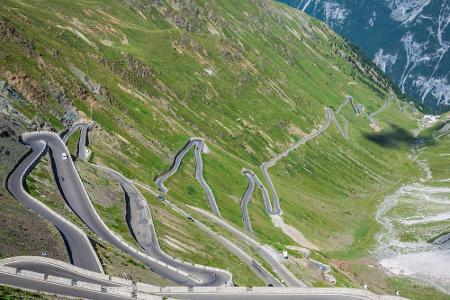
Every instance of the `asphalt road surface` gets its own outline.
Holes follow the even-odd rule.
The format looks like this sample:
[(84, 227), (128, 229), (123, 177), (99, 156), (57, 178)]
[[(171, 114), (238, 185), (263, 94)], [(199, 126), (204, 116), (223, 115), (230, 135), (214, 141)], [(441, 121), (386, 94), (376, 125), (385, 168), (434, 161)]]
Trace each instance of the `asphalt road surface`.
[(89, 154), (87, 147), (89, 144), (88, 131), (91, 127), (92, 125), (91, 123), (89, 124), (82, 124), (81, 127), (80, 139), (79, 140), (77, 150), (77, 156), (83, 160), (83, 161), (87, 161)]
[(0, 273), (0, 284), (7, 285), (23, 289), (48, 293), (72, 297), (75, 298), (102, 300), (125, 300), (136, 299), (134, 298), (121, 296), (117, 296), (89, 290), (73, 286), (61, 285), (53, 283), (15, 276), (8, 274), (4, 274)]
[[(103, 269), (97, 256), (89, 240), (84, 232), (79, 228), (30, 195), (24, 188), (25, 180), (26, 176), (30, 173), (40, 159), (46, 152), (47, 146), (45, 142), (41, 140), (37, 140), (33, 134), (24, 134), (22, 137), (22, 142), (29, 145), (32, 151), (25, 157), (13, 171), (8, 178), (7, 183), (7, 188), (11, 195), (26, 206), (52, 223), (61, 233), (67, 247), (69, 256), (74, 265), (96, 272), (103, 272)], [(61, 153), (59, 153), (59, 158), (61, 158)]]
[(66, 278), (90, 283), (97, 284), (104, 286), (121, 286), (123, 285), (107, 280), (102, 280), (97, 277), (92, 277), (82, 272), (78, 272), (74, 270), (72, 266), (63, 266), (57, 265), (43, 261), (34, 261), (23, 259), (18, 260), (6, 263), (2, 263), (2, 265), (18, 269), (21, 269), (58, 277)]
[[(229, 278), (228, 273), (205, 271), (170, 257), (160, 249), (148, 205), (140, 193), (134, 186), (132, 182), (114, 170), (104, 168), (107, 173), (119, 181), (127, 197), (131, 228), (139, 243), (147, 253), (136, 250), (107, 228), (95, 210), (83, 185), (65, 144), (67, 140), (77, 129), (81, 128), (80, 140), (78, 145), (77, 154), (82, 160), (87, 160), (89, 155), (87, 148), (89, 124), (78, 124), (69, 129), (62, 139), (54, 133), (46, 132), (37, 132), (22, 135), (22, 143), (30, 145), (31, 151), (17, 166), (8, 177), (7, 188), (14, 197), (55, 225), (61, 233), (67, 246), (71, 261), (77, 266), (96, 272), (103, 272), (102, 267), (93, 248), (84, 232), (27, 193), (24, 187), (26, 177), (48, 149), (52, 160), (53, 173), (60, 192), (69, 206), (91, 230), (102, 239), (150, 266), (153, 271), (179, 284), (189, 286), (198, 285), (215, 286), (223, 285)], [(237, 238), (247, 243), (263, 257), (288, 286), (305, 286), (282, 263), (277, 254), (218, 217), (220, 213), (211, 189), (203, 177), (203, 164), (201, 155), (204, 145), (204, 139), (192, 138), (177, 154), (170, 169), (157, 178), (156, 182), (161, 192), (166, 193), (167, 189), (162, 182), (177, 172), (185, 155), (193, 146), (196, 162), (195, 174), (207, 197), (214, 215), (197, 208), (193, 208), (229, 231)], [(301, 145), (323, 133), (329, 126), (333, 119), (344, 137), (348, 138), (348, 127), (341, 128), (331, 109), (326, 108), (326, 120), (324, 125), (317, 131), (303, 138), (298, 142), (270, 160), (261, 165), (262, 172), (272, 194), (273, 208), (268, 192), (256, 176), (248, 171), (244, 172), (249, 179), (249, 183), (241, 203), (245, 227), (251, 231), (247, 205), (256, 185), (262, 190), (266, 212), (273, 214), (282, 214), (277, 193), (268, 173), (268, 169)], [(65, 286), (23, 277), (19, 275), (5, 274), (0, 273), (0, 283), (27, 289), (43, 291), (63, 295), (94, 299), (129, 299), (128, 297), (107, 295), (73, 286)], [(9, 264), (10, 266), (67, 278), (105, 285), (109, 283), (59, 267), (26, 261)], [(370, 299), (366, 297), (339, 294), (331, 295), (321, 295), (267, 294), (214, 294), (213, 299), (245, 298), (250, 299), (318, 299)], [(259, 276), (267, 282), (273, 281), (274, 285), (280, 285), (261, 265), (252, 259), (251, 263)], [(192, 293), (164, 294), (186, 299), (211, 299), (212, 294)], [(395, 101), (398, 108), (404, 111), (395, 95), (391, 95), (380, 109), (367, 116), (374, 125), (374, 116), (383, 111), (391, 100)], [(222, 241), (234, 253), (248, 262), (251, 258), (229, 241)], [(350, 102), (356, 114), (360, 114), (365, 108), (361, 105), (355, 106), (352, 98), (348, 96), (345, 103), (339, 107), (338, 114), (344, 105)]]
[[(282, 285), (275, 277), (262, 267), (262, 265), (257, 260), (249, 255), (231, 241), (225, 237), (212, 230), (207, 226), (201, 222), (194, 218), (189, 214), (178, 207), (166, 198), (162, 199), (162, 201), (164, 204), (168, 206), (179, 214), (188, 219), (189, 218), (193, 224), (203, 231), (212, 238), (219, 242), (224, 247), (239, 258), (242, 262), (249, 266), (259, 278), (260, 278), (268, 285), (270, 284), (275, 287), (281, 287)], [(134, 184), (139, 186), (148, 191), (155, 197), (159, 197), (160, 196), (147, 186), (136, 182)]]
[[(55, 179), (62, 195), (70, 207), (80, 218), (97, 236), (121, 250), (129, 254), (138, 260), (146, 264), (157, 273), (168, 279), (180, 284), (189, 285), (194, 285), (205, 284), (200, 280), (189, 274), (183, 274), (177, 270), (169, 268), (167, 265), (159, 263), (153, 258), (141, 251), (136, 250), (121, 239), (109, 229), (101, 219), (95, 210), (81, 180), (70, 156), (69, 152), (62, 139), (55, 134), (46, 132), (34, 132), (26, 135), (26, 142), (31, 145), (46, 143), (50, 150), (53, 163), (53, 168)], [(85, 251), (86, 244), (73, 243), (72, 253), (77, 253)]]
[(161, 192), (165, 194), (168, 190), (164, 185), (164, 181), (177, 172), (179, 168), (184, 157), (193, 146), (194, 150), (196, 165), (195, 175), (197, 180), (206, 194), (210, 207), (214, 214), (220, 216), (220, 212), (213, 194), (212, 190), (206, 182), (203, 176), (203, 163), (201, 153), (203, 149), (204, 145), (204, 140), (200, 138), (191, 138), (182, 148), (176, 155), (170, 168), (155, 179), (155, 182)]
[(96, 166), (102, 170), (111, 177), (118, 181), (124, 190), (127, 203), (127, 210), (129, 217), (129, 223), (133, 235), (147, 254), (174, 267), (189, 273), (202, 280), (204, 285), (222, 285), (226, 282), (230, 282), (231, 278), (229, 273), (218, 270), (204, 269), (203, 266), (197, 267), (191, 264), (182, 262), (173, 258), (164, 253), (160, 247), (151, 215), (150, 209), (147, 202), (140, 192), (135, 187), (132, 182), (119, 173), (113, 170), (104, 167)]
[[(225, 282), (229, 283), (232, 279), (230, 273), (218, 269), (216, 270), (206, 269), (202, 266), (195, 266), (189, 263), (183, 262), (172, 257), (163, 252), (160, 247), (153, 221), (151, 215), (150, 207), (145, 199), (139, 191), (134, 185), (133, 182), (118, 172), (106, 167), (90, 164), (92, 166), (101, 170), (110, 177), (119, 182), (125, 194), (126, 207), (127, 211), (127, 220), (133, 236), (145, 251), (149, 255), (173, 267), (184, 271), (203, 281), (202, 285), (217, 286), (223, 285)], [(78, 155), (84, 155), (80, 158), (87, 161), (89, 154), (87, 149), (88, 137), (88, 130), (92, 124), (82, 124), (80, 138), (78, 145)]]
[(222, 219), (208, 212), (201, 209), (194, 207), (190, 207), (228, 231), (232, 234), (238, 239), (246, 243), (255, 250), (258, 254), (262, 256), (266, 262), (270, 265), (274, 272), (278, 274), (289, 287), (306, 287), (306, 285), (295, 277), (282, 263), (282, 258), (280, 254), (266, 246), (261, 245), (255, 240)]
[[(262, 299), (304, 300), (353, 300), (374, 299), (374, 297), (351, 295), (349, 293), (341, 292), (322, 294), (318, 293), (298, 292), (297, 291), (289, 293), (287, 291), (283, 293), (262, 292), (240, 293), (200, 293), (196, 292), (182, 293), (157, 293), (157, 295), (167, 297), (173, 297), (176, 299), (189, 299), (194, 300), (213, 299), (236, 300), (241, 299), (245, 300)], [(0, 273), (0, 284), (7, 285), (23, 289), (31, 290), (72, 297), (76, 298), (106, 300), (110, 299), (117, 300), (123, 300), (136, 299), (131, 297), (114, 295), (85, 289), (74, 286), (62, 285), (36, 279), (26, 278), (16, 275)]]
[(367, 116), (373, 125), (377, 123), (376, 122), (374, 119), (375, 116), (385, 110), (390, 101), (394, 101), (398, 109), (403, 112), (404, 110), (399, 101), (395, 95), (396, 94), (391, 94), (390, 97), (388, 97), (382, 106), (378, 110), (374, 112)]
[(268, 191), (258, 178), (256, 174), (249, 170), (244, 170), (243, 173), (248, 179), (248, 185), (240, 204), (241, 208), (242, 215), (244, 223), (244, 227), (249, 231), (253, 231), (252, 228), (248, 210), (248, 205), (250, 201), (254, 191), (254, 187), (257, 186), (261, 191), (263, 198), (264, 206), (266, 214), (277, 214), (277, 212), (273, 209)]
[[(334, 119), (333, 111), (326, 107), (326, 120), (323, 126), (318, 130), (311, 134), (304, 137), (299, 141), (281, 153), (277, 155), (269, 161), (262, 164), (261, 167), (262, 172), (272, 194), (273, 204), (273, 210), (271, 204), (270, 197), (265, 187), (253, 172), (249, 171), (243, 171), (249, 180), (247, 188), (241, 201), (241, 210), (244, 223), (246, 230), (252, 231), (251, 223), (248, 212), (248, 204), (254, 189), (254, 185), (256, 185), (261, 189), (263, 197), (266, 213), (275, 215), (279, 215), (282, 213), (277, 192), (268, 172), (268, 168), (273, 166), (281, 159), (287, 156), (292, 151), (296, 149), (301, 145), (314, 138), (322, 134), (329, 126), (332, 119)], [(253, 185), (249, 182), (253, 181)]]
[(275, 299), (290, 300), (364, 300), (371, 299), (371, 298), (360, 296), (356, 296), (333, 294), (327, 295), (305, 294), (307, 295), (295, 294), (266, 294), (262, 293), (258, 294), (257, 293), (247, 294), (214, 294), (213, 296), (210, 294), (194, 294), (196, 293), (181, 294), (175, 293), (177, 294), (161, 294), (161, 295), (175, 298), (176, 299), (204, 300), (210, 299), (237, 300), (235, 299), (256, 300), (266, 299), (269, 300)]

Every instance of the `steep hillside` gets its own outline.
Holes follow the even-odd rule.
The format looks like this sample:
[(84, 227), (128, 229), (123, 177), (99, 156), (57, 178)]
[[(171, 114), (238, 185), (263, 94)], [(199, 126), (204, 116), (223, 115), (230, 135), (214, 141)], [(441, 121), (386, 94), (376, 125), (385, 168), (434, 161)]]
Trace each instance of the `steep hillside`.
[[(393, 102), (385, 102), (393, 88), (387, 78), (369, 65), (347, 44), (324, 24), (282, 4), (268, 1), (176, 1), (53, 1), (51, 6), (42, 1), (21, 1), (5, 0), (0, 15), (0, 76), (4, 81), (1, 100), (2, 131), (2, 178), (27, 149), (19, 144), (18, 137), (21, 132), (38, 129), (60, 131), (79, 121), (95, 122), (90, 134), (91, 161), (114, 169), (134, 180), (157, 190), (154, 179), (169, 168), (175, 155), (191, 137), (203, 137), (208, 149), (202, 153), (204, 176), (215, 198), (222, 217), (244, 231), (240, 203), (248, 182), (241, 170), (250, 169), (263, 179), (260, 165), (326, 123), (325, 107), (333, 110), (340, 125), (348, 121), (348, 139), (341, 135), (333, 120), (323, 134), (302, 145), (269, 170), (280, 199), (284, 222), (295, 227), (307, 242), (314, 245), (313, 257), (332, 265), (339, 285), (358, 286), (358, 274), (345, 267), (347, 261), (364, 266), (378, 228), (375, 218), (376, 207), (386, 194), (419, 175), (418, 167), (407, 156), (414, 138), (411, 132), (416, 126), (416, 119), (409, 106), (402, 112)], [(237, 283), (244, 285), (262, 284), (236, 258), (197, 228), (149, 195), (145, 194), (153, 213), (162, 248), (172, 255), (202, 264), (231, 269)], [(122, 195), (111, 180), (95, 172), (85, 163), (77, 160), (76, 164), (98, 212), (108, 225), (131, 243), (135, 243), (126, 225)], [(215, 227), (191, 207), (196, 206), (210, 211), (207, 198), (194, 176), (194, 154), (188, 153), (178, 172), (165, 183), (169, 190), (168, 197), (177, 205), (225, 235), (223, 229)], [(249, 207), (255, 238), (280, 250), (290, 246), (305, 246), (294, 236), (284, 234), (265, 213), (260, 192), (256, 189)], [(45, 242), (56, 246), (54, 250), (45, 249), (51, 257), (64, 258), (64, 245), (52, 226), (20, 207), (1, 214), (2, 235), (13, 235), (16, 229), (12, 224), (25, 223), (24, 230), (35, 232), (34, 222), (45, 223)], [(37, 197), (74, 222), (83, 226), (76, 216), (68, 211), (51, 182), (50, 167), (43, 161), (30, 176), (27, 187)], [(95, 244), (107, 271), (117, 275), (125, 273), (141, 280), (146, 277), (146, 267), (100, 241), (90, 231), (89, 236)], [(314, 267), (304, 263), (300, 254), (294, 254), (288, 264), (292, 271), (310, 285), (328, 285), (321, 275), (312, 276)], [(37, 254), (43, 250), (39, 240), (17, 240), (8, 238), (0, 247), (1, 257), (16, 255), (10, 243), (26, 244)], [(340, 107), (348, 95), (363, 105), (366, 113), (355, 114), (350, 105)], [(2, 187), (1, 202), (11, 207), (19, 206)], [(166, 280), (155, 275), (147, 280), (165, 284)], [(74, 151), (77, 136), (72, 136), (68, 146)], [(384, 284), (375, 291), (390, 291), (390, 285)], [(380, 110), (373, 121), (369, 115)]]
[(367, 56), (371, 58), (383, 71), (399, 85), (402, 91), (426, 106), (429, 110), (437, 113), (449, 110), (450, 100), (450, 91), (449, 72), (450, 58), (449, 51), (450, 31), (448, 26), (450, 22), (450, 3), (446, 1), (411, 1), (407, 0), (365, 1), (321, 0), (316, 1), (304, 0), (281, 0), (284, 2), (325, 22), (332, 28), (363, 49)]

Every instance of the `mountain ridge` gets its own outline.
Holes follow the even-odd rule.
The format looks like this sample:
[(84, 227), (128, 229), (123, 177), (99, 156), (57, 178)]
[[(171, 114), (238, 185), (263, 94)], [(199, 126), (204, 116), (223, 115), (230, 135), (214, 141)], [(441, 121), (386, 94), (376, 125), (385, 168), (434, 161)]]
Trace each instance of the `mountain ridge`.
[[(342, 265), (348, 262), (355, 269), (364, 268), (358, 260), (367, 256), (378, 227), (374, 217), (377, 204), (385, 194), (417, 176), (416, 166), (406, 158), (419, 114), (399, 111), (393, 102), (385, 103), (394, 89), (386, 77), (370, 65), (342, 39), (321, 22), (282, 4), (269, 1), (93, 1), (77, 2), (55, 1), (50, 9), (35, 1), (25, 3), (8, 0), (0, 14), (4, 25), (0, 37), (0, 76), (8, 82), (8, 88), (21, 94), (20, 99), (7, 94), (5, 102), (22, 115), (2, 112), (3, 131), (13, 130), (9, 137), (1, 140), (5, 149), (18, 147), (18, 136), (23, 132), (33, 130), (61, 131), (79, 122), (94, 123), (89, 137), (92, 162), (116, 170), (131, 180), (157, 191), (154, 178), (169, 168), (176, 154), (191, 137), (201, 137), (209, 149), (202, 155), (205, 179), (212, 190), (223, 220), (242, 230), (244, 226), (240, 204), (248, 182), (243, 169), (251, 170), (260, 178), (264, 178), (260, 165), (321, 127), (327, 119), (324, 110), (327, 106), (339, 121), (347, 120), (340, 132), (333, 128), (298, 148), (270, 169), (271, 180), (276, 187), (286, 224), (292, 226), (321, 251), (311, 250), (311, 259), (332, 265), (330, 273), (336, 277), (338, 286), (359, 287), (356, 277)], [(150, 207), (162, 250), (171, 256), (195, 263), (229, 270), (238, 285), (262, 285), (261, 280), (233, 254), (196, 227), (185, 215), (181, 216), (149, 192), (141, 191)], [(131, 279), (168, 285), (167, 280), (97, 237), (77, 216), (65, 208), (66, 203), (54, 190), (50, 160), (45, 157), (26, 180), (30, 193), (84, 230), (93, 243), (106, 272), (113, 275), (124, 274)], [(126, 210), (124, 196), (115, 184), (80, 159), (75, 164), (96, 210), (106, 225), (132, 245), (137, 244), (125, 221)], [(167, 179), (168, 197), (183, 211), (232, 241), (253, 257), (260, 259), (259, 254), (192, 208), (209, 210), (207, 197), (193, 174), (196, 164), (192, 155), (187, 153), (176, 174)], [(261, 193), (254, 193), (248, 204), (254, 239), (278, 252), (300, 246), (272, 222), (264, 210)], [(311, 286), (330, 286), (319, 267), (297, 250), (289, 250), (290, 258), (282, 264), (300, 280)], [(27, 150), (23, 147), (2, 159), (2, 170), (11, 170), (12, 164)], [(367, 114), (356, 115), (352, 106), (341, 106), (348, 94), (363, 105)], [(5, 217), (5, 236), (13, 230), (13, 220), (21, 219), (21, 208)], [(76, 153), (78, 137), (75, 133), (68, 141), (69, 152)], [(11, 206), (17, 203), (2, 190), (0, 200)], [(388, 291), (392, 285), (384, 278), (378, 292)], [(369, 115), (381, 110), (373, 127)], [(9, 249), (0, 251), (3, 256), (17, 255)], [(397, 97), (408, 103), (408, 99), (398, 92)], [(262, 261), (264, 267), (271, 273), (273, 269)], [(49, 236), (58, 239), (58, 234), (50, 231)], [(59, 248), (64, 254), (64, 245), (60, 242)]]
[(420, 103), (424, 104), (429, 110), (437, 113), (447, 111), (450, 105), (449, 64), (450, 55), (448, 55), (450, 31), (447, 27), (450, 23), (450, 3), (446, 1), (419, 1), (397, 0), (352, 2), (329, 0), (310, 1), (306, 0), (284, 0), (284, 2), (322, 20), (353, 43), (364, 49), (365, 54), (371, 59), (398, 84), (401, 90)]

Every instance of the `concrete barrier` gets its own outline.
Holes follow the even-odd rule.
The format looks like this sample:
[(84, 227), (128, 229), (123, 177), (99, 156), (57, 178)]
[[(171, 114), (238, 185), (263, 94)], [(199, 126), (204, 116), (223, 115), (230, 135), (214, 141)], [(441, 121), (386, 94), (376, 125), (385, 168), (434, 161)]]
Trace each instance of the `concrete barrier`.
[[(275, 293), (275, 292), (279, 293), (283, 293), (289, 291), (284, 288), (276, 287), (254, 287), (252, 288), (253, 292), (260, 293), (271, 293), (269, 292)], [(291, 288), (290, 288), (291, 290), (293, 289)]]
[(218, 289), (217, 287), (193, 287), (193, 292), (206, 293), (217, 293)]
[(219, 287), (218, 290), (219, 293), (246, 293), (247, 291), (247, 287)]
[(189, 288), (188, 287), (178, 286), (170, 286), (166, 287), (161, 287), (161, 292), (168, 293), (173, 293), (171, 292), (178, 293), (185, 293), (189, 292)]
[(130, 280), (117, 277), (111, 277), (110, 280), (111, 282), (127, 286), (130, 286), (134, 283)]
[(102, 286), (97, 284), (89, 283), (81, 281), (77, 281), (76, 284), (77, 287), (87, 289), (96, 291), (100, 292), (102, 290)]
[(106, 274), (99, 273), (81, 268), (62, 261), (50, 258), (38, 256), (19, 256), (15, 257), (11, 257), (0, 260), (0, 265), (9, 264), (17, 262), (35, 262), (64, 269), (69, 270), (76, 274), (83, 275), (90, 278), (105, 281), (109, 281), (109, 276), (105, 275)]
[(44, 280), (45, 278), (45, 274), (35, 272), (26, 270), (20, 270), (19, 274), (22, 276), (35, 279)]
[(123, 287), (106, 287), (106, 293), (115, 295), (126, 296), (131, 297), (132, 296), (132, 292), (128, 289)]
[(140, 300), (162, 300), (163, 298), (164, 297), (154, 295), (150, 295), (145, 293), (141, 293), (139, 292), (136, 294), (136, 298)]
[(0, 266), (0, 272), (3, 273), (12, 274), (16, 274), (17, 270), (18, 269), (10, 267), (4, 266)]
[(137, 281), (136, 286), (138, 292), (151, 293), (156, 293), (161, 291), (161, 287), (157, 286), (155, 286), (138, 282)]
[(72, 280), (67, 278), (58, 277), (56, 276), (48, 275), (46, 279), (46, 281), (53, 283), (61, 284), (66, 285), (70, 285), (72, 284)]
[(206, 266), (198, 264), (194, 264), (195, 267), (203, 269), (206, 269)]

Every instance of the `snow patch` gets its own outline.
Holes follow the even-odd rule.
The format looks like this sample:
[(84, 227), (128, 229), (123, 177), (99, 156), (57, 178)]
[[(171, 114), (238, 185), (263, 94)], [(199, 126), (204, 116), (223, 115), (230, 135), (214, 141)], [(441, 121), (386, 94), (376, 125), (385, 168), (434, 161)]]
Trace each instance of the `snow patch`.
[(401, 22), (404, 24), (407, 24), (415, 20), (416, 18), (431, 1), (432, 0), (387, 0), (388, 7), (391, 9), (391, 18), (396, 21)]
[(324, 10), (326, 22), (328, 24), (332, 27), (336, 26), (342, 26), (345, 20), (350, 13), (350, 11), (341, 6), (339, 3), (333, 2), (326, 2), (324, 5)]
[(383, 54), (384, 50), (380, 48), (375, 55), (373, 61), (385, 74), (386, 70), (390, 70), (393, 64), (394, 65), (397, 60), (397, 54), (393, 55), (389, 54)]
[(450, 84), (446, 77), (436, 78), (432, 77), (428, 79), (423, 76), (420, 76), (412, 83), (416, 86), (420, 88), (420, 92), (422, 96), (422, 103), (424, 103), (425, 99), (430, 93), (437, 100), (436, 105), (450, 105)]
[(403, 72), (401, 78), (399, 85), (404, 93), (405, 91), (405, 83), (409, 76), (409, 75), (418, 65), (431, 60), (430, 56), (424, 54), (425, 50), (426, 52), (428, 42), (420, 43), (416, 41), (412, 32), (409, 31), (402, 37), (401, 42), (403, 43), (406, 54), (406, 64)]

